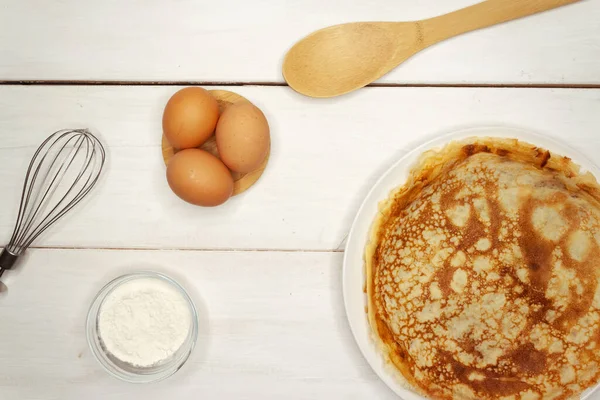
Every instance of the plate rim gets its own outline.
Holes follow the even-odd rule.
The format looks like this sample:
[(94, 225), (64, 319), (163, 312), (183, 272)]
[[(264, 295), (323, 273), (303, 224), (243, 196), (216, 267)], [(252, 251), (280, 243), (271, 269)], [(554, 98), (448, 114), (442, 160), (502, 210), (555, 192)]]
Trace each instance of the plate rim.
[[(472, 137), (500, 137), (513, 138), (539, 146), (563, 156), (567, 156), (584, 171), (589, 171), (600, 181), (600, 170), (588, 157), (562, 141), (534, 130), (505, 125), (482, 125), (448, 131), (419, 142), (406, 153), (390, 165), (377, 179), (368, 191), (357, 210), (352, 222), (344, 250), (342, 270), (342, 289), (345, 313), (354, 339), (362, 355), (379, 378), (398, 396), (404, 400), (430, 400), (403, 386), (391, 372), (387, 363), (371, 338), (372, 334), (366, 312), (366, 296), (363, 289), (366, 283), (364, 267), (364, 251), (376, 212), (381, 201), (385, 200), (393, 189), (405, 183), (408, 173), (421, 154), (425, 151), (443, 146), (454, 140), (463, 140)], [(600, 387), (600, 383), (582, 393), (581, 400), (590, 400), (590, 396)], [(391, 185), (388, 181), (394, 175), (404, 175), (397, 184)], [(383, 190), (385, 197), (378, 196)], [(357, 296), (363, 301), (356, 301)], [(357, 282), (356, 275), (361, 276)]]

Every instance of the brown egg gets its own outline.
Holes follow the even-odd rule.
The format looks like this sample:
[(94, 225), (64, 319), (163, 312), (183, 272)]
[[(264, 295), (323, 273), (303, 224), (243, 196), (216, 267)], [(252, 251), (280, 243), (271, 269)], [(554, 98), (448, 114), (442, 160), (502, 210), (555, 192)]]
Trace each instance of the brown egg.
[(233, 192), (234, 183), (231, 173), (219, 159), (206, 151), (198, 149), (186, 149), (176, 153), (170, 160), (167, 167), (167, 180), (172, 191), (182, 199), (192, 204), (203, 206), (217, 206), (227, 201)]
[(248, 102), (233, 104), (223, 112), (217, 124), (216, 133), (216, 141), (219, 154), (222, 160), (231, 170), (242, 173), (248, 173), (259, 167), (267, 155), (270, 141), (269, 125), (263, 113), (255, 106)]
[(180, 90), (173, 95), (168, 102), (165, 108), (162, 121), (164, 134), (169, 142), (174, 148), (183, 149), (197, 147), (204, 143), (214, 132), (219, 116), (219, 108), (216, 99), (205, 89), (198, 87), (189, 87)]

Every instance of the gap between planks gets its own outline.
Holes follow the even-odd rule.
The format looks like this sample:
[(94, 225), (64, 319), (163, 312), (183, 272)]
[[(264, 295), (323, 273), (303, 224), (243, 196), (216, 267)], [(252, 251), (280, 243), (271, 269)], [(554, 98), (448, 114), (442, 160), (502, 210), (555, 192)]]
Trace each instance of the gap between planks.
[[(42, 86), (189, 86), (194, 85), (211, 87), (216, 86), (222, 87), (245, 86), (287, 87), (287, 84), (283, 82), (249, 81), (229, 82), (209, 81), (129, 81), (109, 80), (105, 81), (87, 80), (0, 80), (0, 85), (25, 86), (33, 86), (37, 85)], [(380, 83), (372, 83), (366, 87), (385, 88), (499, 88), (522, 89), (600, 89), (600, 84), (567, 84), (537, 83), (527, 84), (512, 83), (503, 84), (481, 83)]]
[(343, 253), (344, 249), (301, 249), (269, 248), (188, 248), (166, 247), (105, 247), (83, 246), (32, 246), (28, 249), (45, 250), (86, 250), (93, 251), (97, 250), (112, 251), (172, 251), (205, 252), (221, 252), (225, 253), (230, 252), (256, 252), (295, 253)]

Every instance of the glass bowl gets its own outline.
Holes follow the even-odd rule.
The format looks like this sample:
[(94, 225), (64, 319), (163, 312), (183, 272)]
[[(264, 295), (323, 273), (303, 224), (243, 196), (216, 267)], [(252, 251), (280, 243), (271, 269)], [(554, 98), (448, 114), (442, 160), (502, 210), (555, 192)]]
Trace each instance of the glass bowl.
[[(90, 349), (99, 363), (108, 373), (121, 380), (132, 383), (148, 383), (162, 380), (172, 375), (182, 367), (189, 357), (196, 343), (198, 332), (198, 317), (196, 309), (192, 300), (183, 287), (172, 279), (160, 273), (144, 271), (123, 275), (113, 280), (103, 287), (93, 301), (89, 310), (86, 323), (87, 338)], [(98, 328), (98, 319), (101, 308), (106, 298), (119, 286), (131, 280), (150, 278), (162, 280), (178, 291), (186, 301), (189, 307), (191, 318), (188, 334), (184, 342), (172, 356), (151, 367), (139, 367), (120, 360), (113, 356), (105, 347), (100, 336)]]

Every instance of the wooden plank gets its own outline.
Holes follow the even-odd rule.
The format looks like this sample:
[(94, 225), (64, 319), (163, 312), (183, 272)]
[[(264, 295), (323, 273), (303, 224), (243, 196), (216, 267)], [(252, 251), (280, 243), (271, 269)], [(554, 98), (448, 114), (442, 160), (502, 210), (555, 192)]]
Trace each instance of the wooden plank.
[(418, 144), (438, 134), (466, 127), (503, 124), (531, 129), (565, 141), (592, 159), (598, 160), (600, 152), (600, 90), (542, 89), (436, 88), (368, 88), (346, 97), (319, 101), (305, 98), (284, 87), (244, 87), (232, 88), (263, 109), (272, 127), (271, 160), (263, 176), (253, 188), (220, 207), (207, 209), (186, 204), (171, 193), (166, 182), (160, 144), (162, 107), (178, 87), (76, 86), (0, 86), (0, 210), (0, 244), (8, 240), (16, 215), (24, 171), (37, 145), (51, 132), (68, 126), (87, 126), (100, 134), (107, 146), (108, 158), (106, 172), (100, 184), (87, 200), (38, 241), (39, 246), (178, 248), (211, 249), (302, 249), (333, 250), (341, 248), (360, 203), (377, 178), (396, 160)]
[[(155, 400), (166, 398), (239, 400), (248, 399), (394, 399), (393, 393), (377, 378), (359, 352), (346, 321), (341, 292), (341, 254), (292, 252), (107, 251), (100, 250), (31, 250), (21, 267), (4, 275), (9, 292), (0, 293), (0, 355), (0, 396), (3, 400), (42, 399), (78, 400), (82, 399), (121, 400), (136, 398)], [(160, 383), (140, 386), (123, 383), (109, 376), (95, 360), (88, 348), (84, 326), (88, 308), (96, 294), (105, 283), (121, 274), (141, 269), (160, 271), (173, 277), (186, 287), (199, 309), (200, 334), (198, 344), (190, 359), (176, 375)]]
[[(476, 3), (478, 0), (402, 0), (350, 1), (341, 6), (336, 3), (325, 4), (318, 0), (208, 2), (155, 0), (82, 2), (76, 0), (54, 1), (31, 1), (9, 0), (3, 2), (0, 14), (0, 80), (92, 80), (236, 82), (282, 82), (281, 63), (284, 55), (295, 42), (313, 31), (334, 24), (358, 21), (404, 21), (431, 17)], [(600, 84), (600, 2), (588, 0), (553, 11), (455, 38), (426, 50), (379, 81), (384, 83), (519, 84)]]

